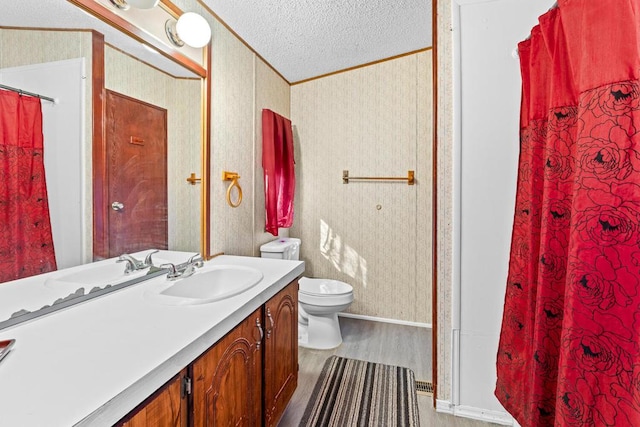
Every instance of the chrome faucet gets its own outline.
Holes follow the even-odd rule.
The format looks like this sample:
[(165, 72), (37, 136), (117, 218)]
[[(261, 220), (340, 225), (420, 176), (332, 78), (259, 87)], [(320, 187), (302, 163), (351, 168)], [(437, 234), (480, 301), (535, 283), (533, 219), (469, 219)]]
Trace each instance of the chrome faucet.
[(197, 268), (201, 268), (204, 264), (204, 260), (200, 254), (195, 254), (188, 260), (187, 264), (182, 273), (181, 277), (188, 277), (194, 274)]
[(144, 261), (144, 265), (147, 267), (151, 267), (153, 264), (152, 259), (152, 255), (159, 252), (159, 250), (153, 250), (147, 254)]
[(185, 263), (177, 266), (172, 263), (161, 264), (160, 268), (164, 268), (168, 269), (167, 279), (171, 280), (175, 280), (179, 278), (185, 278), (190, 276), (194, 274), (197, 268), (201, 268), (204, 264), (204, 260), (200, 254), (195, 254)]
[(160, 268), (168, 270), (167, 275), (167, 279), (171, 280), (175, 280), (181, 277), (182, 276), (182, 272), (178, 270), (178, 269), (175, 264), (171, 263), (166, 263), (161, 265), (160, 264)]
[(152, 255), (160, 251), (156, 250), (146, 255), (145, 260), (143, 261), (137, 259), (131, 255), (125, 253), (125, 254), (120, 255), (116, 262), (126, 262), (125, 272), (123, 273), (128, 274), (132, 272), (140, 270), (150, 267), (152, 264)]
[(204, 259), (199, 253), (194, 255), (188, 260), (188, 265), (191, 266), (201, 268), (204, 264)]

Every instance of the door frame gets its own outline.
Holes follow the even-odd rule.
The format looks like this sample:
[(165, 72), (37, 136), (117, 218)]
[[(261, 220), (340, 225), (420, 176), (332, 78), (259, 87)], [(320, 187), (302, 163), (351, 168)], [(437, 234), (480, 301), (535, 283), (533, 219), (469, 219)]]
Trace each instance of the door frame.
[(106, 151), (106, 133), (105, 64), (104, 57), (105, 53), (104, 42), (104, 35), (93, 30), (92, 47), (92, 170), (93, 205), (93, 261), (107, 258), (109, 249), (108, 214), (106, 210), (108, 181)]

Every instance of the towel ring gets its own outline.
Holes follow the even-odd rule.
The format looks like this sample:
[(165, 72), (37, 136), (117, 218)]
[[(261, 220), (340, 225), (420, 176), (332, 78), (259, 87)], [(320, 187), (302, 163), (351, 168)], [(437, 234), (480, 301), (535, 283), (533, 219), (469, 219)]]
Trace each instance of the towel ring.
[[(236, 208), (237, 207), (241, 204), (243, 195), (242, 194), (242, 190), (239, 184), (238, 183), (237, 179), (233, 179), (227, 190), (226, 195), (227, 202), (232, 208)], [(231, 192), (233, 187), (237, 187), (238, 193), (237, 202), (233, 203), (231, 199)]]
[[(227, 202), (232, 208), (236, 208), (241, 204), (243, 195), (241, 187), (238, 182), (238, 180), (240, 177), (237, 173), (224, 171), (223, 174), (223, 181), (231, 181), (231, 183), (227, 189), (226, 194), (226, 198)], [(235, 204), (232, 200), (231, 194), (233, 187), (236, 187), (238, 192), (238, 196)]]

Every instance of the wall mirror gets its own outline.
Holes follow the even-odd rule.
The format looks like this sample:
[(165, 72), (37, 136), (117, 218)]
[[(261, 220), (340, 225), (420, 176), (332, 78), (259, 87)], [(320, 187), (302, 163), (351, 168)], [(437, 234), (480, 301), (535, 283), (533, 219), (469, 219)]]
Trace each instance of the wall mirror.
[[(164, 215), (166, 226), (165, 242), (169, 249), (199, 252), (208, 258), (208, 204), (206, 200), (208, 184), (208, 113), (209, 85), (206, 68), (193, 63), (174, 49), (151, 39), (133, 25), (115, 25), (107, 19), (88, 13), (96, 0), (25, 0), (4, 5), (0, 21), (0, 83), (57, 99), (57, 103), (42, 101), (45, 142), (45, 164), (56, 258), (59, 269), (140, 249), (116, 243), (139, 230), (134, 240), (150, 247), (162, 246), (148, 236), (157, 234), (143, 222), (150, 213)], [(149, 202), (144, 192), (130, 201), (128, 191), (138, 186), (148, 178), (135, 161), (152, 158), (143, 151), (137, 155), (126, 155), (116, 164), (115, 159), (122, 150), (112, 144), (112, 130), (127, 128), (127, 144), (134, 148), (150, 149), (147, 140), (151, 138), (144, 114), (134, 108), (159, 110), (166, 144), (161, 158), (154, 157), (150, 168), (165, 169), (165, 200)], [(131, 226), (123, 227), (119, 215), (124, 209), (141, 221)], [(129, 126), (117, 121), (126, 116), (143, 116), (141, 123)], [(163, 0), (160, 6), (176, 16), (182, 12), (169, 2)], [(208, 63), (209, 45), (203, 49), (203, 64)], [(120, 190), (112, 188), (119, 179)], [(127, 111), (127, 103), (136, 105)]]

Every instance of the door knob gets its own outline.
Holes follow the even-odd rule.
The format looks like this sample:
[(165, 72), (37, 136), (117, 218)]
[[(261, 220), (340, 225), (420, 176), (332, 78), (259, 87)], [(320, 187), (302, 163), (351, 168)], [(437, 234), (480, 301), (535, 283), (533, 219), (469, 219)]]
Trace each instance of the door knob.
[(123, 204), (120, 202), (114, 202), (111, 204), (111, 208), (116, 211), (120, 211), (124, 209), (124, 204)]

